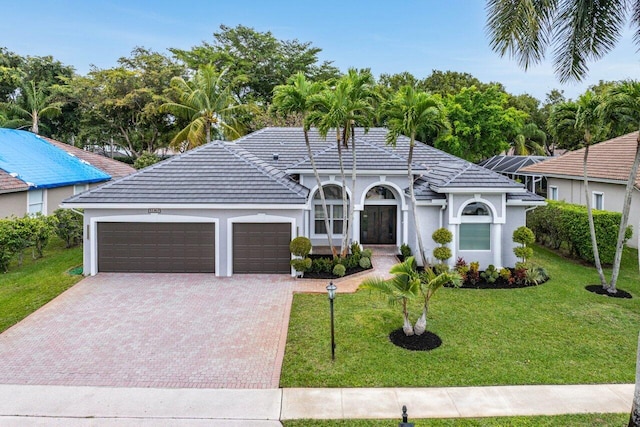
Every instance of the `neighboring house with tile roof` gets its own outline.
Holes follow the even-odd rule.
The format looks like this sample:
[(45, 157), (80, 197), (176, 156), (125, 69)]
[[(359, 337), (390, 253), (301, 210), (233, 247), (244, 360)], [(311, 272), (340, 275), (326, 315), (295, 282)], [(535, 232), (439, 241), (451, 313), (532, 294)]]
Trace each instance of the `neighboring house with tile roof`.
[(131, 166), (84, 150), (25, 131), (0, 128), (0, 218), (38, 213), (49, 214), (56, 210), (64, 199), (110, 180), (123, 177), (136, 171)]
[[(638, 136), (638, 132), (634, 132), (595, 144), (590, 146), (587, 167), (592, 208), (618, 212), (622, 211), (626, 185), (635, 155)], [(583, 148), (543, 162), (521, 169), (521, 174), (542, 175), (547, 178), (547, 197), (552, 200), (563, 200), (569, 203), (586, 205), (583, 175), (583, 162), (585, 149)], [(630, 211), (629, 224), (632, 225), (634, 234), (628, 242), (629, 246), (638, 248), (640, 221), (640, 180), (636, 177), (635, 185), (632, 195), (632, 203)]]
[[(243, 273), (291, 273), (289, 243), (296, 235), (309, 237), (317, 250), (328, 243), (323, 211), (301, 128), (266, 128), (232, 142), (213, 142), (66, 200), (63, 206), (83, 208), (85, 221), (84, 270), (86, 274), (114, 271), (125, 272), (207, 272), (222, 276)], [(482, 265), (511, 266), (517, 261), (513, 252), (512, 232), (524, 223), (526, 210), (544, 203), (544, 199), (527, 191), (522, 185), (503, 176), (423, 144), (415, 146), (413, 165), (417, 212), (428, 256), (436, 246), (430, 236), (438, 227), (447, 227), (454, 234), (452, 264), (458, 256)], [(363, 244), (410, 245), (416, 252), (417, 245), (406, 173), (409, 139), (401, 136), (395, 149), (385, 144), (386, 128), (372, 128), (366, 134), (363, 129), (356, 129), (357, 175), (356, 188), (351, 187), (351, 147), (343, 153), (349, 199), (355, 210), (350, 240)], [(330, 136), (325, 140), (312, 128), (310, 141), (328, 203), (329, 228), (335, 244), (339, 246), (343, 223), (341, 182), (336, 143)]]

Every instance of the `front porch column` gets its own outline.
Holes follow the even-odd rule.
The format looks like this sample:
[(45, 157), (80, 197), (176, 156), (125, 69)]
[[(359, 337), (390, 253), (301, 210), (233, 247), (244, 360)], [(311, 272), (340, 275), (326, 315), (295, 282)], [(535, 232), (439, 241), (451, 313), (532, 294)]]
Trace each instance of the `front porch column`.
[(361, 226), (361, 215), (363, 210), (363, 206), (354, 206), (354, 214), (352, 228), (352, 242), (357, 241), (361, 246), (363, 242), (360, 242)]
[(408, 226), (409, 222), (408, 215), (408, 209), (404, 209), (403, 211), (402, 209), (402, 231), (401, 236), (398, 236), (398, 248), (402, 243), (406, 243), (407, 245), (411, 245), (411, 242), (409, 240), (409, 235)]
[(491, 244), (493, 255), (493, 265), (498, 269), (503, 268), (502, 261), (502, 224), (498, 224), (494, 223), (492, 226), (492, 240)]
[(454, 268), (457, 258), (458, 235), (459, 225), (457, 224), (452, 224), (450, 223), (447, 228), (452, 234), (452, 240), (450, 244), (450, 247), (452, 255), (450, 259), (447, 261), (449, 266)]

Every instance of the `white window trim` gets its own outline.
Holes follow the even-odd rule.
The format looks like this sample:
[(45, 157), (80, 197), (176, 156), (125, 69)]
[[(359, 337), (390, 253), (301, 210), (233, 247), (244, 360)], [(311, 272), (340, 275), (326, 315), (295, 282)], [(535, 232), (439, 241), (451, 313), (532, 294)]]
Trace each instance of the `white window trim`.
[(47, 190), (45, 189), (35, 189), (27, 191), (27, 203), (26, 210), (27, 214), (31, 215), (35, 215), (37, 213), (32, 213), (30, 212), (30, 208), (32, 204), (31, 201), (31, 197), (34, 191), (41, 191), (42, 193), (42, 207), (40, 211), (43, 215), (47, 215)]
[[(559, 191), (557, 186), (549, 186), (549, 199), (551, 200), (558, 201), (559, 199)], [(555, 194), (555, 198), (554, 196)]]
[[(73, 195), (75, 195), (79, 194), (88, 190), (89, 186), (88, 184), (75, 184), (73, 187)], [(78, 187), (82, 187), (82, 190), (78, 191)]]
[[(495, 231), (493, 225), (495, 223), (494, 219), (496, 215), (495, 207), (489, 202), (478, 197), (469, 200), (461, 206), (458, 214), (459, 220), (457, 238), (457, 248), (459, 252), (482, 252), (486, 253), (491, 252), (494, 245), (493, 242)], [(461, 249), (461, 240), (462, 234), (460, 229), (463, 224), (484, 224), (489, 223), (489, 249)], [(491, 215), (463, 215), (464, 208), (468, 205), (475, 202), (485, 204), (490, 214)]]
[[(311, 239), (328, 239), (328, 233), (322, 234), (317, 234), (315, 231), (315, 206), (317, 205), (322, 206), (322, 200), (317, 200), (316, 202), (315, 196), (319, 188), (317, 184), (310, 194), (313, 194), (310, 198), (310, 221), (309, 228)], [(348, 221), (349, 204), (352, 202), (352, 194), (347, 187), (347, 215), (343, 222), (343, 231)], [(342, 184), (334, 181), (322, 182), (322, 187), (326, 187), (332, 185), (342, 188)], [(335, 203), (327, 203), (327, 209), (335, 205), (339, 205), (342, 206), (342, 199), (336, 199), (339, 201)], [(343, 234), (341, 232), (337, 234), (331, 234), (332, 239), (341, 238)], [(330, 221), (331, 230), (333, 230), (333, 222)]]
[[(602, 192), (592, 191), (592, 208), (600, 210), (604, 210), (604, 193)], [(598, 209), (596, 201), (598, 197), (599, 196), (601, 200), (601, 207), (599, 208)]]

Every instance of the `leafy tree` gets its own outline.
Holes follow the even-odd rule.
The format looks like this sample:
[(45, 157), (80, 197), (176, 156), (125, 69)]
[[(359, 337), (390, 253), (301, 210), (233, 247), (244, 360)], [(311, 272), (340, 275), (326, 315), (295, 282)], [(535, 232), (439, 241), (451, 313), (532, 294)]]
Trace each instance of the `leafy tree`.
[(82, 131), (78, 137), (83, 141), (91, 141), (100, 144), (113, 138), (114, 143), (127, 151), (135, 159), (145, 151), (153, 153), (156, 149), (167, 146), (176, 125), (160, 107), (166, 102), (166, 95), (172, 78), (183, 74), (183, 68), (165, 56), (141, 47), (136, 47), (130, 57), (123, 57), (118, 60), (119, 66), (109, 69), (92, 68), (87, 76), (74, 79), (70, 82), (74, 99), (79, 104), (82, 111)]
[(271, 103), (274, 86), (285, 84), (288, 78), (299, 72), (316, 81), (320, 81), (338, 77), (339, 71), (328, 62), (319, 63), (318, 55), (322, 49), (312, 46), (310, 42), (301, 42), (297, 40), (279, 40), (270, 32), (259, 32), (252, 28), (241, 25), (234, 27), (220, 25), (220, 31), (213, 33), (214, 43), (206, 42), (189, 50), (169, 49), (179, 59), (185, 62), (190, 69), (199, 70), (202, 66), (212, 64), (219, 70), (228, 69), (227, 73), (223, 77), (223, 86), (229, 87), (240, 102), (245, 103), (252, 101), (263, 104)]
[[(615, 118), (616, 122), (635, 125), (636, 128), (640, 130), (640, 82), (628, 80), (618, 85), (609, 88), (604, 99), (604, 103), (601, 107), (604, 115), (609, 118)], [(614, 258), (611, 280), (608, 286), (608, 292), (615, 293), (618, 276), (621, 262), (630, 210), (632, 196), (640, 164), (640, 133), (637, 138), (636, 149), (633, 165), (631, 167), (627, 181), (621, 219)]]
[(479, 91), (484, 91), (493, 86), (497, 86), (500, 91), (505, 92), (504, 87), (499, 83), (484, 83), (475, 77), (468, 73), (452, 71), (445, 71), (433, 70), (431, 74), (423, 80), (418, 83), (418, 88), (425, 91), (436, 94), (440, 94), (444, 97), (448, 95), (455, 95), (465, 88), (476, 87)]
[(483, 92), (474, 86), (463, 89), (455, 95), (448, 95), (444, 100), (445, 107), (451, 126), (451, 132), (437, 139), (435, 143), (436, 147), (474, 163), (497, 154), (508, 149), (510, 140), (516, 135), (518, 129), (522, 127), (527, 116), (525, 112), (519, 111), (512, 107), (506, 107), (507, 95), (495, 86), (490, 87)]
[(427, 94), (426, 92), (419, 92), (407, 85), (400, 88), (395, 97), (385, 107), (388, 117), (388, 126), (389, 130), (386, 142), (395, 147), (399, 136), (404, 135), (410, 137), (409, 150), (407, 161), (407, 175), (414, 221), (420, 256), (423, 264), (426, 260), (425, 250), (417, 218), (416, 201), (414, 189), (414, 178), (412, 170), (413, 152), (417, 135), (426, 133), (439, 135), (450, 128), (440, 96)]
[(220, 73), (211, 65), (206, 65), (199, 69), (189, 82), (181, 77), (174, 77), (171, 81), (171, 87), (176, 94), (178, 102), (168, 102), (162, 105), (161, 111), (169, 112), (175, 116), (187, 120), (188, 124), (171, 141), (172, 146), (188, 149), (210, 142), (213, 134), (217, 137), (235, 139), (243, 134), (243, 130), (233, 114), (242, 107), (225, 84), (223, 78), (224, 72)]
[(134, 161), (133, 166), (136, 170), (142, 169), (157, 163), (161, 160), (160, 157), (153, 153), (145, 152)]
[(15, 98), (17, 89), (20, 87), (24, 78), (24, 73), (22, 69), (25, 61), (23, 57), (2, 47), (0, 50), (0, 102), (8, 102)]
[(68, 248), (79, 245), (82, 240), (83, 228), (83, 219), (81, 214), (70, 209), (56, 209), (53, 214), (57, 220), (55, 231), (57, 236), (61, 238), (66, 243), (66, 247)]
[(40, 118), (53, 117), (61, 114), (62, 102), (55, 102), (51, 100), (51, 97), (46, 95), (44, 91), (33, 79), (21, 88), (21, 96), (23, 107), (17, 102), (10, 102), (0, 103), (0, 110), (4, 111), (7, 115), (15, 118), (6, 122), (5, 127), (16, 128), (30, 127), (30, 131), (36, 134), (40, 134)]
[(307, 151), (316, 180), (321, 200), (323, 210), (325, 229), (327, 232), (328, 243), (335, 258), (336, 252), (334, 247), (326, 201), (321, 179), (314, 158), (309, 138), (309, 133), (310, 124), (306, 119), (310, 109), (311, 97), (317, 95), (324, 88), (321, 84), (308, 81), (302, 72), (298, 72), (288, 80), (288, 85), (279, 85), (274, 88), (273, 109), (283, 115), (288, 116), (294, 114), (300, 114), (303, 121), (303, 130)]

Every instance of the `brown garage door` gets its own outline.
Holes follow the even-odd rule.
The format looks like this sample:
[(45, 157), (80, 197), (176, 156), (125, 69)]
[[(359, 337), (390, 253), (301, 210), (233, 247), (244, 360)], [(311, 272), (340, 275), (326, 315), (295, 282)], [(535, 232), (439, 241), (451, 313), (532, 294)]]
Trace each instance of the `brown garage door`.
[(234, 223), (233, 228), (233, 273), (290, 273), (291, 269), (289, 262), (291, 258), (289, 250), (289, 244), (291, 240), (291, 225), (287, 223)]
[(103, 272), (214, 272), (215, 264), (215, 229), (213, 223), (110, 223), (98, 223), (98, 271)]

